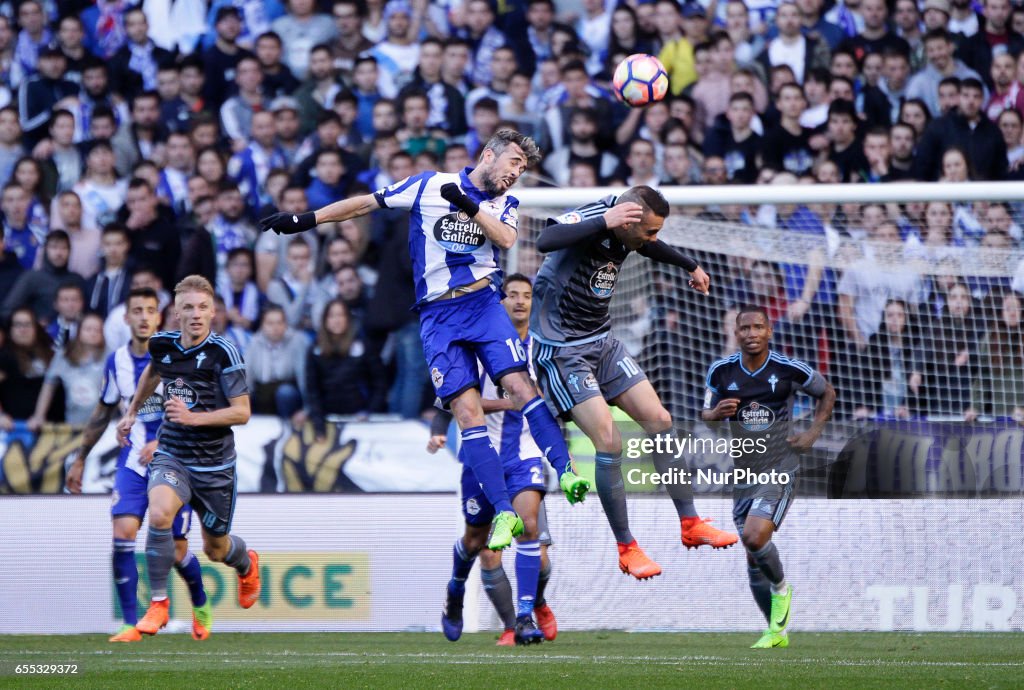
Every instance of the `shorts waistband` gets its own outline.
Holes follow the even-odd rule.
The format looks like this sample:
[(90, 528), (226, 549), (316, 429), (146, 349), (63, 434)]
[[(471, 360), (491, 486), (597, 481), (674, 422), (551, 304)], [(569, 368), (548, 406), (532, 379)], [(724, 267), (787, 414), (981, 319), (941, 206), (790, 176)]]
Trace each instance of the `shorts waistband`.
[(448, 290), (430, 301), (431, 303), (439, 301), (453, 299), (476, 292), (487, 287), (491, 284), (491, 278), (487, 276), (467, 285), (459, 286)]

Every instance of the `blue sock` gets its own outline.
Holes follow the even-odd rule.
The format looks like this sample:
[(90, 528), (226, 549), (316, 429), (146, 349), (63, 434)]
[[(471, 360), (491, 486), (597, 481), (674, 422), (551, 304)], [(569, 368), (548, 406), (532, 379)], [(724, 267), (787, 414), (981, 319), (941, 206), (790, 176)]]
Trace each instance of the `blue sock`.
[(452, 577), (449, 584), (448, 589), (451, 594), (460, 596), (465, 593), (465, 582), (468, 577), (473, 565), (476, 556), (467, 554), (462, 537), (455, 542), (453, 549), (453, 562)]
[(126, 624), (134, 625), (138, 622), (137, 609), (137, 587), (139, 576), (135, 558), (135, 540), (128, 540), (114, 539), (112, 557), (113, 574), (118, 597), (123, 615), (123, 619)]
[(529, 423), (530, 433), (552, 466), (558, 471), (559, 476), (572, 469), (570, 456), (560, 428), (556, 420), (541, 397), (537, 396), (523, 406), (522, 413)]
[(514, 512), (507, 491), (502, 464), (496, 450), (489, 440), (486, 425), (464, 429), (461, 434), (463, 453), (463, 462), (470, 467), (491, 505), (499, 512)]
[(175, 568), (181, 578), (185, 581), (188, 586), (193, 607), (197, 608), (205, 605), (207, 598), (202, 580), (201, 567), (197, 558), (193, 555), (191, 551), (187, 551), (184, 558), (179, 562), (175, 564)]
[(536, 541), (518, 541), (515, 563), (518, 597), (518, 607), (517, 616), (532, 615), (535, 602), (541, 563), (540, 542)]

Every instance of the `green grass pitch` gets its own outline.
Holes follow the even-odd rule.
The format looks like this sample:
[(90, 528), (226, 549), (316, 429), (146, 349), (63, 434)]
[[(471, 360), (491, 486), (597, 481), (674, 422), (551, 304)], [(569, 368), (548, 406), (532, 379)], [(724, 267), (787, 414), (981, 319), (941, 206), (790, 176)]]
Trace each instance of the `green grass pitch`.
[[(496, 648), (494, 634), (469, 634), (457, 643), (449, 643), (438, 633), (216, 634), (201, 644), (184, 635), (162, 635), (132, 645), (112, 645), (102, 636), (0, 636), (0, 687), (147, 688), (186, 688), (257, 687), (309, 690), (316, 688), (510, 688), (523, 689), (561, 687), (610, 688), (758, 688), (791, 687), (803, 690), (874, 687), (927, 688), (1019, 688), (1024, 686), (1024, 634), (792, 633), (790, 649), (748, 650), (758, 636), (750, 634), (563, 632), (555, 642), (524, 648)], [(15, 664), (78, 664), (76, 677), (14, 675)]]

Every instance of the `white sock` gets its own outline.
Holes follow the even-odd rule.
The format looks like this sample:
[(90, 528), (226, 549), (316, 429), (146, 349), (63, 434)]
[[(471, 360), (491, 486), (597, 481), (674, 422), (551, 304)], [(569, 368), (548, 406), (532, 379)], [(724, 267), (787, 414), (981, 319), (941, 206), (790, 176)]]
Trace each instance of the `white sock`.
[(787, 582), (783, 579), (782, 581), (776, 584), (774, 583), (771, 584), (771, 590), (772, 594), (784, 594), (787, 592), (788, 586)]

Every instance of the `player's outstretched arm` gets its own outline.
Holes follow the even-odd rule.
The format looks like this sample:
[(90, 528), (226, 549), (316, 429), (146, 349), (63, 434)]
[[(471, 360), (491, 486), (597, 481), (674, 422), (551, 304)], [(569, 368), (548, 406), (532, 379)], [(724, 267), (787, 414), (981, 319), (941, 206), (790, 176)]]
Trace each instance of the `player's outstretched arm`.
[(513, 410), (516, 408), (510, 399), (504, 398), (499, 399), (482, 399), (481, 401), (484, 414), (491, 414)]
[(106, 429), (116, 412), (116, 405), (108, 405), (101, 400), (96, 405), (83, 431), (81, 444), (72, 463), (67, 470), (65, 483), (66, 487), (71, 493), (81, 493), (82, 487), (81, 481), (85, 460)]
[(122, 446), (128, 445), (128, 436), (135, 421), (139, 410), (147, 399), (154, 393), (160, 382), (159, 374), (153, 369), (152, 362), (146, 366), (140, 377), (136, 391), (128, 408), (117, 426), (117, 433), (119, 441)]
[(454, 183), (446, 183), (441, 186), (440, 193), (443, 199), (454, 205), (465, 213), (479, 225), (488, 239), (501, 249), (510, 249), (514, 244), (518, 235), (515, 228), (496, 218), (486, 213), (480, 213), (480, 206), (471, 199)]
[(576, 223), (556, 223), (549, 225), (543, 229), (537, 239), (537, 248), (540, 253), (547, 253), (559, 250), (573, 245), (609, 228), (603, 216), (598, 216)]
[(613, 206), (600, 216), (594, 217), (575, 223), (555, 223), (546, 227), (538, 238), (537, 243), (538, 251), (545, 253), (569, 247), (589, 237), (607, 229), (611, 230), (640, 222), (643, 216), (643, 208), (638, 204), (631, 202), (623, 202)]
[(338, 201), (316, 210), (300, 214), (277, 213), (260, 220), (261, 231), (272, 231), (276, 233), (289, 235), (304, 232), (313, 228), (319, 224), (331, 222), (338, 222), (365, 215), (380, 207), (374, 195), (367, 194)]
[(248, 393), (228, 399), (229, 407), (203, 412), (192, 412), (180, 398), (171, 398), (165, 402), (165, 420), (185, 426), (206, 427), (227, 427), (246, 424), (249, 420), (251, 415), (250, 399)]
[(642, 255), (655, 261), (681, 267), (692, 275), (689, 283), (692, 288), (706, 295), (709, 293), (710, 279), (700, 266), (696, 260), (684, 254), (673, 247), (663, 242), (656, 240), (644, 244), (637, 252)]

